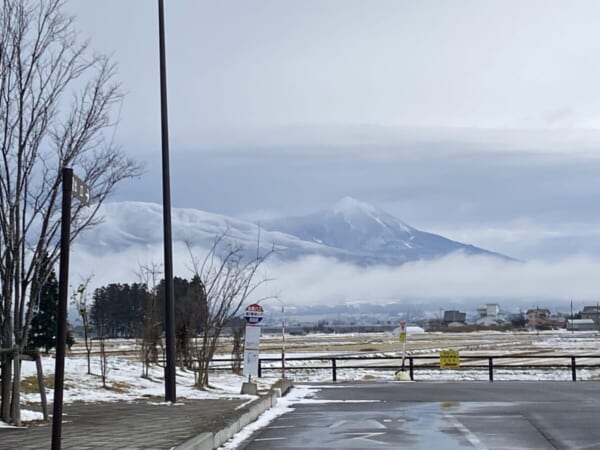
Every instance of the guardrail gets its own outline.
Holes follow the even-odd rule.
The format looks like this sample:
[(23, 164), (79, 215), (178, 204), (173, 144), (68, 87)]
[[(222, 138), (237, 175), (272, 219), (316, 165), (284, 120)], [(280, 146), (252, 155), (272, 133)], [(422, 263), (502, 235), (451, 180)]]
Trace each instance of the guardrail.
[[(489, 382), (494, 382), (494, 370), (499, 369), (551, 369), (570, 370), (572, 382), (577, 381), (577, 370), (595, 368), (600, 370), (600, 362), (592, 364), (578, 364), (577, 360), (600, 360), (600, 355), (522, 355), (460, 355), (461, 366), (459, 369), (443, 369), (447, 370), (462, 370), (466, 369), (487, 370)], [(397, 356), (336, 356), (332, 357), (286, 357), (285, 371), (314, 370), (331, 370), (332, 381), (337, 381), (338, 371), (348, 369), (398, 370), (401, 366), (398, 362), (401, 358)], [(407, 367), (411, 380), (416, 380), (415, 372), (426, 369), (439, 369), (439, 363), (428, 363), (428, 361), (439, 361), (439, 355), (412, 355), (405, 358)], [(261, 377), (264, 371), (281, 371), (282, 358), (260, 358), (258, 365), (258, 376)], [(358, 364), (354, 362), (394, 360), (398, 363), (391, 365), (374, 365)], [(565, 360), (565, 364), (543, 364), (542, 360)], [(305, 365), (295, 365), (292, 361), (311, 361), (317, 364)], [(532, 360), (526, 364), (512, 361), (502, 364), (501, 360)], [(215, 359), (212, 363), (231, 363), (231, 359)], [(225, 370), (230, 367), (216, 364), (212, 369), (217, 370)]]

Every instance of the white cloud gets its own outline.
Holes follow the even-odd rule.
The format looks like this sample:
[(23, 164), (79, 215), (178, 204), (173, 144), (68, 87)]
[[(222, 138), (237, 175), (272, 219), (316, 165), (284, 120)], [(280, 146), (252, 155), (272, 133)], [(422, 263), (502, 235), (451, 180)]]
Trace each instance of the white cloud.
[[(168, 65), (172, 138), (177, 144), (198, 142), (199, 131), (232, 126), (270, 126), (280, 124), (334, 124), (367, 123), (415, 126), (486, 127), (539, 127), (544, 128), (598, 126), (598, 97), (593, 94), (600, 67), (595, 55), (598, 38), (598, 4), (590, 0), (567, 4), (557, 0), (441, 3), (437, 1), (379, 1), (376, 8), (370, 2), (347, 0), (288, 2), (204, 2), (184, 0), (166, 6)], [(70, 2), (67, 9), (77, 15), (77, 25), (91, 37), (94, 49), (113, 54), (120, 65), (120, 76), (129, 95), (123, 111), (123, 135), (135, 142), (158, 142), (158, 77), (156, 4), (141, 0), (106, 0), (102, 2)]]
[[(417, 302), (421, 300), (437, 301), (441, 304), (451, 301), (463, 301), (478, 304), (487, 299), (501, 299), (530, 306), (532, 301), (593, 301), (597, 296), (600, 286), (597, 275), (600, 271), (600, 260), (584, 257), (575, 257), (553, 262), (536, 261), (524, 262), (512, 262), (481, 256), (471, 257), (460, 254), (453, 254), (437, 260), (410, 263), (397, 267), (360, 267), (321, 257), (309, 257), (293, 262), (280, 262), (272, 261), (266, 265), (266, 275), (272, 279), (256, 296), (277, 295), (288, 305), (329, 305), (361, 302), (384, 303), (395, 301)], [(135, 274), (139, 262), (162, 262), (162, 247), (154, 246), (149, 248), (110, 255), (96, 256), (74, 251), (71, 278), (76, 283), (79, 277), (94, 274), (93, 283), (95, 287), (112, 282), (137, 282)], [(189, 258), (183, 244), (174, 247), (175, 276), (190, 277)], [(202, 249), (194, 249), (194, 254), (202, 254)]]
[(372, 302), (389, 302), (393, 300), (417, 301), (421, 299), (447, 301), (454, 300), (479, 301), (490, 298), (529, 302), (533, 300), (591, 300), (596, 297), (600, 286), (597, 276), (600, 270), (600, 261), (582, 257), (571, 258), (558, 262), (533, 261), (529, 262), (509, 262), (487, 257), (470, 257), (460, 254), (455, 254), (433, 261), (420, 261), (393, 268), (385, 267), (362, 268), (316, 257), (271, 268), (275, 280), (270, 288), (280, 292), (282, 298), (292, 304), (348, 303), (361, 301)]

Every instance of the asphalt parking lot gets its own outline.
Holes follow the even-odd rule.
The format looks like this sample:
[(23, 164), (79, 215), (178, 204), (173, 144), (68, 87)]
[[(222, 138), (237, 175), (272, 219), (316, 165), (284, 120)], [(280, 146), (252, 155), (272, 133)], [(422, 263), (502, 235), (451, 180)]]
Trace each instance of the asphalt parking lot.
[(256, 432), (243, 448), (247, 450), (286, 449), (441, 449), (448, 450), (471, 449), (536, 449), (600, 449), (600, 383), (540, 382), (493, 383), (479, 382), (364, 383), (328, 384), (313, 385), (317, 390), (314, 397), (295, 405), (293, 411), (279, 417), (268, 426)]

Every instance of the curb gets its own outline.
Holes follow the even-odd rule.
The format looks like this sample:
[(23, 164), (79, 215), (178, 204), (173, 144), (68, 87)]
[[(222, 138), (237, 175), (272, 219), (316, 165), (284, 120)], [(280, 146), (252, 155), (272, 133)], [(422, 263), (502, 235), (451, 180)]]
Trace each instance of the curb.
[(227, 441), (247, 425), (254, 421), (264, 412), (274, 406), (277, 402), (277, 398), (285, 395), (293, 386), (293, 382), (288, 379), (281, 379), (274, 384), (267, 393), (250, 403), (248, 411), (243, 414), (237, 419), (223, 428), (214, 432), (208, 432), (202, 433), (175, 447), (171, 450), (215, 450)]

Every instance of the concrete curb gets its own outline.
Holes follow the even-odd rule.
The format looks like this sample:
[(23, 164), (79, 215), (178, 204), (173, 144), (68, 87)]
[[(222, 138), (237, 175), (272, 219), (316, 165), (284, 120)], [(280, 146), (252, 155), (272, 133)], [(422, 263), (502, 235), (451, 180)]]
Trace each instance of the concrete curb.
[(271, 408), (277, 403), (277, 398), (285, 395), (293, 386), (293, 382), (288, 379), (281, 379), (275, 383), (267, 393), (250, 403), (248, 411), (243, 414), (234, 421), (223, 428), (214, 432), (208, 432), (202, 433), (173, 448), (173, 450), (213, 450), (218, 448), (246, 426), (256, 420), (262, 413)]

